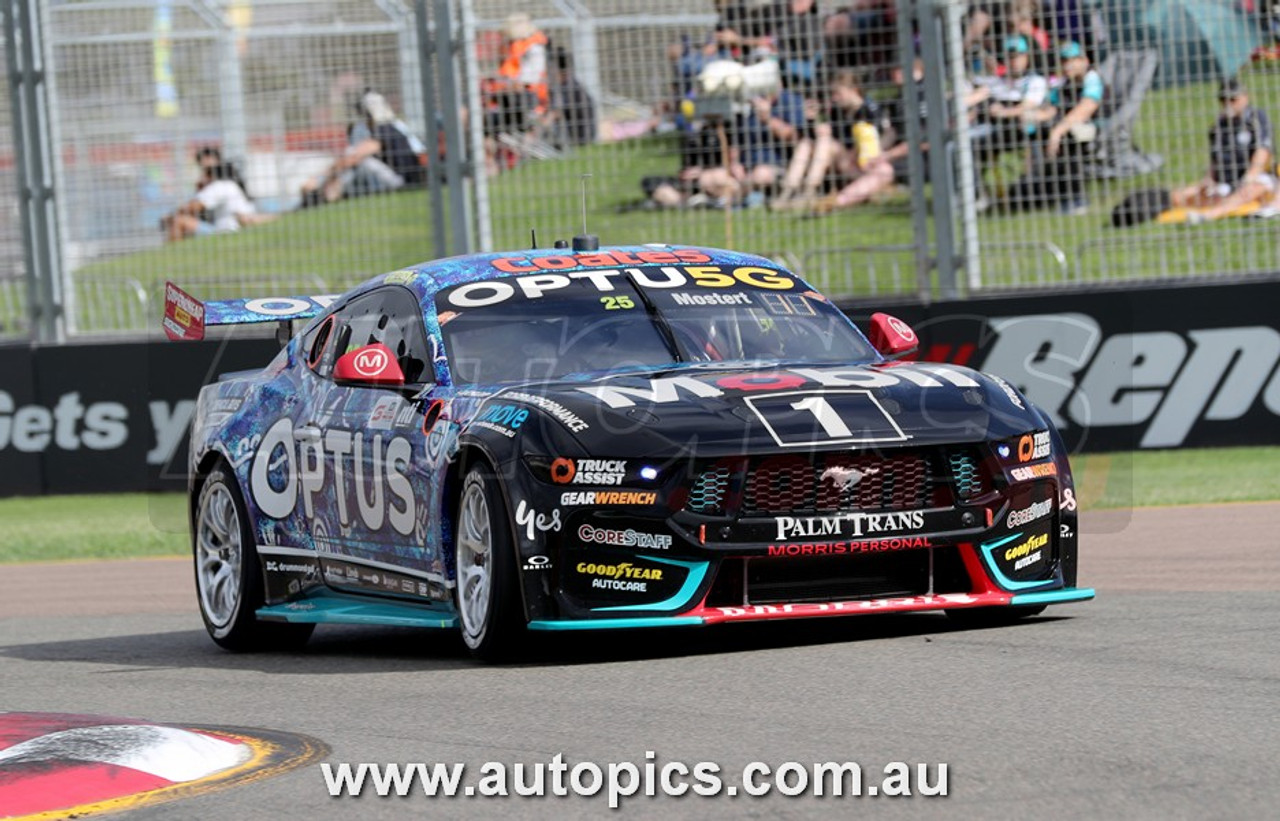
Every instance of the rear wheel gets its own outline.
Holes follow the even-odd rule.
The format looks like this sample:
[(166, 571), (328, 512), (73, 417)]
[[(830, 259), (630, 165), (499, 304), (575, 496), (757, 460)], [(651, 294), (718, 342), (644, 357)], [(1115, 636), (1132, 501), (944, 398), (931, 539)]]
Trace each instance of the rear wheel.
[(945, 611), (948, 618), (960, 627), (986, 627), (1007, 625), (1039, 614), (1046, 609), (1046, 605), (1030, 605), (1026, 606), (1005, 606), (949, 609)]
[(463, 640), (474, 656), (487, 660), (500, 660), (509, 656), (514, 650), (523, 628), (512, 540), (504, 498), (496, 479), (485, 466), (478, 465), (467, 471), (459, 501), (455, 539), (456, 601)]
[(226, 650), (239, 651), (298, 647), (305, 643), (315, 626), (257, 622), (255, 612), (264, 604), (264, 590), (260, 564), (246, 508), (235, 480), (224, 465), (219, 465), (209, 475), (200, 491), (194, 524), (193, 543), (195, 580), (201, 614), (207, 630), (214, 641)]

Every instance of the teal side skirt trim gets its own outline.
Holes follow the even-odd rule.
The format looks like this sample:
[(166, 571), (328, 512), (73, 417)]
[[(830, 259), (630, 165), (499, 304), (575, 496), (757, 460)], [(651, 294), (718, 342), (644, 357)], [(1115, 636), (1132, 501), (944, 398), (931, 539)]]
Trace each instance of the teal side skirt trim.
[(1068, 588), (1057, 590), (1016, 595), (1012, 597), (1010, 604), (1015, 606), (1023, 605), (1050, 604), (1089, 600), (1094, 598), (1096, 594), (1094, 588)]
[(443, 629), (452, 629), (458, 626), (457, 616), (449, 611), (393, 602), (367, 602), (327, 596), (317, 596), (311, 598), (279, 605), (266, 606), (256, 611), (257, 617), (266, 621), (321, 624), (325, 623), (397, 626)]

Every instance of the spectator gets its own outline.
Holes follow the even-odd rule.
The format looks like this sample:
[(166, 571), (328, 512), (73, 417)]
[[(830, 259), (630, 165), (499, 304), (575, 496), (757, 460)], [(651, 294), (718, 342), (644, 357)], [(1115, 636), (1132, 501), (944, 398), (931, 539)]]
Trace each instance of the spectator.
[(839, 9), (824, 20), (825, 53), (832, 69), (853, 68), (866, 72), (878, 72), (897, 61), (897, 8), (894, 0), (854, 0), (850, 5)]
[(275, 215), (260, 214), (245, 190), (238, 173), (231, 163), (224, 161), (216, 148), (208, 147), (197, 151), (196, 160), (201, 170), (195, 197), (177, 208), (173, 213), (162, 218), (161, 227), (170, 241), (176, 241), (196, 236), (236, 232), (242, 227), (260, 224), (274, 219)]
[(1188, 220), (1194, 223), (1220, 218), (1245, 205), (1267, 201), (1277, 192), (1276, 178), (1271, 173), (1274, 160), (1274, 141), (1271, 122), (1264, 110), (1251, 106), (1247, 89), (1235, 77), (1222, 81), (1219, 95), (1223, 110), (1209, 134), (1210, 160), (1208, 174), (1199, 182), (1174, 191), (1171, 198), (1173, 206), (1198, 209), (1190, 212)]
[(1004, 48), (1007, 58), (1006, 74), (989, 85), (990, 102), (987, 108), (988, 129), (982, 129), (972, 144), (979, 178), (986, 165), (1005, 151), (1020, 150), (1030, 144), (1044, 116), (1042, 109), (1048, 97), (1049, 85), (1045, 78), (1031, 70), (1030, 45), (1026, 38), (1020, 35), (1013, 35), (1005, 39)]
[(794, 147), (799, 143), (806, 128), (805, 100), (798, 94), (785, 88), (772, 95), (752, 98), (750, 114), (739, 118), (735, 133), (737, 137), (734, 156), (740, 162), (743, 176), (739, 178), (751, 198), (751, 192), (761, 192), (773, 188), (778, 184), (790, 162)]
[(1047, 31), (1039, 25), (1039, 10), (1037, 0), (1012, 0), (1009, 11), (1009, 20), (1010, 34), (1024, 37), (1029, 45), (1031, 57), (1031, 71), (1042, 76), (1048, 76), (1053, 73), (1054, 67), (1052, 39)]
[(586, 145), (595, 141), (597, 133), (596, 115), (594, 101), (585, 86), (574, 75), (571, 56), (562, 49), (557, 49), (554, 53), (549, 96), (550, 103), (548, 113), (541, 126), (550, 138), (553, 145), (560, 147)]
[[(783, 181), (782, 190), (771, 204), (774, 209), (813, 208), (823, 212), (860, 203), (893, 183), (893, 167), (882, 155), (882, 135), (889, 125), (887, 119), (876, 105), (865, 97), (853, 71), (846, 69), (837, 72), (831, 82), (831, 104), (828, 121), (822, 120), (813, 103), (808, 106), (806, 113), (814, 122), (814, 137), (804, 139), (797, 145)], [(836, 195), (821, 201), (816, 198), (829, 172), (834, 172), (839, 179), (850, 180)]]
[[(723, 128), (723, 121), (717, 118), (706, 118), (681, 135), (680, 160), (682, 165), (676, 177), (649, 176), (643, 179), (641, 184), (648, 201), (660, 208), (694, 207), (711, 204), (717, 198), (735, 193), (738, 186), (730, 184), (731, 176), (724, 172), (726, 154), (724, 149), (729, 137)], [(709, 185), (710, 191), (704, 190), (704, 184)]]
[(535, 109), (545, 109), (549, 101), (547, 37), (532, 22), (528, 14), (519, 12), (509, 15), (504, 24), (504, 58), (497, 72), (509, 89), (530, 95)]
[(418, 187), (426, 182), (426, 170), (415, 147), (416, 140), (397, 119), (395, 113), (382, 95), (372, 91), (366, 91), (356, 106), (369, 136), (361, 136), (364, 132), (352, 130), (354, 140), (321, 178), (304, 184), (302, 195), (302, 208), (336, 201), (342, 198), (397, 190), (407, 187)]
[(1085, 162), (1098, 132), (1096, 118), (1102, 106), (1105, 90), (1104, 82), (1098, 72), (1092, 67), (1088, 56), (1079, 42), (1067, 42), (1061, 49), (1063, 83), (1050, 92), (1050, 117), (1055, 121), (1048, 133), (1045, 148), (1045, 175), (1052, 194), (1068, 213), (1083, 214), (1089, 205), (1084, 197)]

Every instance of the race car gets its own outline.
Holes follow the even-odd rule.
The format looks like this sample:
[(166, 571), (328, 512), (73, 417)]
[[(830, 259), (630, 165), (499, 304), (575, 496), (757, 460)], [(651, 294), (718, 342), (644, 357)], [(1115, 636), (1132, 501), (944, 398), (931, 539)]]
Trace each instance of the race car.
[(1049, 417), (1003, 379), (954, 365), (907, 361), (919, 343), (906, 322), (874, 313), (865, 336), (832, 302), (798, 276), (766, 258), (732, 251), (669, 245), (607, 247), (580, 237), (571, 247), (449, 257), (376, 277), (340, 296), (200, 301), (169, 283), (163, 327), (172, 339), (200, 339), (211, 325), (310, 320), (261, 371), (226, 375), (201, 390), (190, 435), (190, 513), (199, 608), (212, 640), (231, 651), (298, 645), (318, 623), (409, 625), (456, 630), (480, 658), (502, 658), (519, 647), (525, 632), (668, 627), (937, 609), (971, 621), (998, 622), (1035, 614), (1049, 604), (1091, 599), (1095, 591), (1077, 586), (1077, 505), (1066, 451)]

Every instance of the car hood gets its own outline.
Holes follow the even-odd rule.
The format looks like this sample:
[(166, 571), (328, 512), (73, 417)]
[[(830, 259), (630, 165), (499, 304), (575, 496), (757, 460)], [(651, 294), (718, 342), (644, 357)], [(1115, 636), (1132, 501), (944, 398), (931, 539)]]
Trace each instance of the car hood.
[(534, 396), (548, 423), (568, 427), (586, 454), (620, 457), (723, 456), (749, 453), (794, 452), (816, 449), (853, 449), (914, 447), (950, 443), (968, 443), (1015, 436), (1045, 425), (1025, 399), (1006, 383), (967, 368), (929, 363), (880, 363), (868, 365), (711, 368), (688, 366), (584, 380), (528, 385), (499, 392), (515, 398)]

